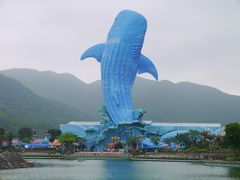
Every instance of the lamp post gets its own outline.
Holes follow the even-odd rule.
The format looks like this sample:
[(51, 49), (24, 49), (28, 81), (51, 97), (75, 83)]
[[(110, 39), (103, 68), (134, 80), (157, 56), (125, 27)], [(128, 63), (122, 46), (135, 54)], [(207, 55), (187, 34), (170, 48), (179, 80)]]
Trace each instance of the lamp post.
[(62, 157), (64, 154), (65, 147), (64, 143), (61, 144), (62, 148), (61, 147), (62, 150)]
[(145, 134), (141, 134), (139, 137), (141, 138), (141, 149), (143, 149), (143, 141), (145, 136), (143, 135)]

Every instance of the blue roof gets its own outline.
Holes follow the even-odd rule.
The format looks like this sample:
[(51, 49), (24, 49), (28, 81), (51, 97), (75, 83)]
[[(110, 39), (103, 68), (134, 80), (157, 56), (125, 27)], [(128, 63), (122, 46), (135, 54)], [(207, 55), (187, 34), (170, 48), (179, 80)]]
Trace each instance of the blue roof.
[(155, 145), (152, 143), (150, 138), (145, 138), (143, 142), (143, 148), (151, 149), (152, 148), (157, 148), (161, 149), (165, 148), (172, 149), (182, 149), (186, 147), (184, 146), (179, 146), (174, 143), (172, 143), (166, 146), (166, 143), (164, 142), (160, 142), (159, 145)]

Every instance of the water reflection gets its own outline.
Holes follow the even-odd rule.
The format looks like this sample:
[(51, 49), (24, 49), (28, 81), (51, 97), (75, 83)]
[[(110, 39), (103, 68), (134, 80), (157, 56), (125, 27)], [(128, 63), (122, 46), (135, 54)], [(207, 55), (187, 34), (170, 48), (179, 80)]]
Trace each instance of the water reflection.
[(240, 166), (239, 168), (237, 167), (229, 167), (228, 170), (228, 176), (234, 178), (240, 179)]
[(204, 179), (208, 180), (235, 180), (240, 179), (240, 167), (223, 167), (214, 165), (208, 166), (203, 164), (195, 163), (171, 162), (162, 162), (140, 161), (107, 160), (96, 160), (80, 161), (58, 160), (34, 160), (43, 165), (42, 167), (36, 168), (23, 169), (9, 170), (0, 170), (0, 179), (6, 180), (11, 179), (23, 180), (34, 179), (36, 180), (41, 179), (59, 179), (57, 180), (66, 179), (76, 180), (83, 179), (94, 179), (98, 180), (113, 179), (145, 179), (170, 180), (180, 179), (189, 180), (200, 180)]
[(102, 161), (104, 162), (103, 164), (106, 171), (105, 175), (104, 176), (105, 179), (113, 179), (113, 178), (117, 180), (120, 179), (135, 179), (133, 178), (138, 177), (136, 169), (133, 167), (135, 167), (135, 163), (134, 165), (133, 161), (119, 160), (112, 160), (108, 161)]

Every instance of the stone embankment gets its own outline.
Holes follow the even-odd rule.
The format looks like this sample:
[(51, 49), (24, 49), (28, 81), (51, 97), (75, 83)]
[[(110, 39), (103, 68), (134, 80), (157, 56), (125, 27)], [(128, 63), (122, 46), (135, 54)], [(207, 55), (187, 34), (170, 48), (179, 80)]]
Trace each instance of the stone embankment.
[(11, 152), (2, 152), (4, 153), (0, 153), (0, 169), (7, 169), (22, 168), (26, 168), (33, 167), (37, 166), (37, 164), (30, 162), (25, 161), (19, 154)]

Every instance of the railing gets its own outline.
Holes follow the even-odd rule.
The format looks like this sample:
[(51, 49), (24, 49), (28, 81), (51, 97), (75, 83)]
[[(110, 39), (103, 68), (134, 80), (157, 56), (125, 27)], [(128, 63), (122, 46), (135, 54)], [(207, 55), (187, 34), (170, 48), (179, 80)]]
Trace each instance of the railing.
[(126, 153), (120, 152), (77, 152), (73, 154), (73, 156), (80, 157), (98, 158), (128, 158), (128, 155)]

